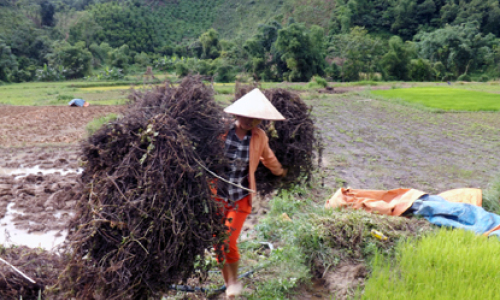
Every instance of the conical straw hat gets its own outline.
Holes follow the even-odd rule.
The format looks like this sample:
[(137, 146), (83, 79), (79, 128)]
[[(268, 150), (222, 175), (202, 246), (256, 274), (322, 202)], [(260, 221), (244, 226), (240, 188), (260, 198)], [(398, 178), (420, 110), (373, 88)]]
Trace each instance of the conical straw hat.
[(271, 120), (286, 120), (283, 116), (272, 104), (266, 97), (259, 89), (255, 88), (255, 89), (245, 95), (231, 105), (224, 109), (224, 111), (231, 114), (236, 115), (252, 118)]

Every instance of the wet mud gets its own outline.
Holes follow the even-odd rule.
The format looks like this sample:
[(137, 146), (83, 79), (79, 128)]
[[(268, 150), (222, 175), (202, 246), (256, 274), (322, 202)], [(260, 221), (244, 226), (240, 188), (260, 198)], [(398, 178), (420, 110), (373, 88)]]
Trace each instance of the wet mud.
[[(11, 239), (18, 241), (18, 239), (14, 239), (14, 235), (22, 235), (19, 231), (29, 234), (33, 233), (38, 234), (45, 233), (49, 231), (65, 231), (67, 221), (71, 218), (76, 201), (79, 197), (79, 190), (77, 182), (78, 175), (81, 170), (78, 165), (78, 146), (69, 147), (39, 147), (17, 148), (4, 148), (0, 149), (0, 204), (0, 227), (6, 227), (0, 235), (3, 239), (2, 243), (12, 243)], [(29, 235), (25, 235), (26, 243), (29, 244)], [(55, 236), (63, 235), (60, 233)]]
[(68, 144), (78, 142), (84, 134), (86, 125), (95, 118), (104, 116), (110, 113), (117, 113), (123, 111), (123, 106), (92, 106), (84, 108), (61, 106), (43, 106), (38, 107), (18, 106), (1, 106), (0, 113), (0, 147), (7, 147), (33, 145), (54, 144)]

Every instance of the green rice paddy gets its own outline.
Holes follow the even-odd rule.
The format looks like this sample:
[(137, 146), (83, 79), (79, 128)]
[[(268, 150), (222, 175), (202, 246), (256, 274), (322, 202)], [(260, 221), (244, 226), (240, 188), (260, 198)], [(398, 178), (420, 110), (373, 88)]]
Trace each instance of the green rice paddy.
[(379, 253), (374, 259), (372, 274), (365, 284), (365, 291), (363, 299), (384, 299), (388, 300), (397, 299), (476, 299), (480, 300), (493, 299), (499, 299), (498, 286), (500, 279), (500, 262), (498, 255), (500, 248), (500, 241), (495, 237), (489, 238), (461, 230), (451, 230), (441, 229), (438, 234), (428, 236), (417, 242), (408, 241), (398, 245), (396, 258), (395, 262), (386, 261)]
[(0, 86), (0, 104), (26, 106), (39, 106), (66, 105), (71, 99), (78, 98), (84, 99), (94, 105), (117, 105), (124, 104), (127, 100), (127, 91), (130, 87), (130, 85), (122, 89), (106, 89), (106, 86), (99, 89), (88, 89), (74, 87), (78, 84), (84, 85), (85, 82), (38, 82), (32, 83), (9, 84)]
[[(447, 111), (500, 111), (500, 94), (489, 92), (476, 91), (459, 88), (443, 87), (422, 87), (402, 89), (380, 90), (372, 91), (372, 93), (389, 99), (398, 99), (407, 102), (435, 109)], [(498, 86), (497, 89), (489, 89), (492, 91), (498, 91)]]

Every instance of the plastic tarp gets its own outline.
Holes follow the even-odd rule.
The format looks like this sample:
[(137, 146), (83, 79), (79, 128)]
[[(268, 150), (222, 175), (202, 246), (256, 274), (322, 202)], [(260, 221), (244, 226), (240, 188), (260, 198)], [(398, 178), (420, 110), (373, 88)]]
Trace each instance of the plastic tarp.
[(74, 106), (83, 107), (85, 103), (86, 102), (82, 99), (73, 99), (67, 104), (70, 106)]
[(480, 189), (468, 188), (457, 189), (446, 191), (437, 195), (432, 196), (418, 190), (412, 189), (376, 190), (366, 190), (345, 188), (341, 188), (326, 202), (325, 208), (345, 208), (362, 209), (369, 212), (395, 216), (399, 216), (406, 212), (410, 212), (424, 217), (433, 224), (443, 226), (448, 226), (456, 228), (463, 228), (487, 235), (497, 235), (500, 239), (500, 216), (486, 211), (482, 208), (482, 192)]
[[(341, 188), (326, 202), (325, 207), (330, 208), (347, 207), (355, 209), (363, 209), (369, 212), (395, 216), (399, 216), (409, 209), (415, 201), (427, 193), (414, 189), (403, 189), (403, 188), (391, 190), (368, 190), (345, 188)], [(446, 191), (440, 194), (438, 194), (448, 201), (473, 204), (478, 206), (482, 206), (482, 193), (481, 189), (465, 188)]]
[(328, 208), (335, 208), (344, 207), (356, 209), (362, 209), (369, 212), (395, 216), (399, 216), (412, 206), (413, 202), (426, 193), (415, 189), (397, 189), (385, 191), (386, 190), (360, 190), (362, 189), (341, 188), (326, 202), (325, 207)]
[(416, 215), (422, 216), (431, 223), (440, 226), (444, 226), (463, 229), (473, 231), (478, 234), (486, 234), (490, 236), (494, 235), (500, 238), (500, 216), (496, 214), (488, 212), (481, 207), (467, 203), (459, 203), (447, 201), (443, 197), (436, 195), (424, 195), (413, 203), (408, 211)]

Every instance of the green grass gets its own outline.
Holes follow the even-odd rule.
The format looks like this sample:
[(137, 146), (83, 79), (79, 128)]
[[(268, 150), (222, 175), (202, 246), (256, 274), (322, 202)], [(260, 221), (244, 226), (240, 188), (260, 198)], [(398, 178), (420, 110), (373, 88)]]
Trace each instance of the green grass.
[(96, 118), (87, 124), (86, 129), (88, 136), (90, 136), (95, 133), (98, 129), (102, 127), (102, 125), (109, 123), (118, 119), (119, 117), (116, 113), (111, 113), (107, 115), (99, 118)]
[(474, 233), (461, 230), (451, 230), (442, 229), (435, 235), (430, 235), (415, 243), (410, 241), (399, 244), (396, 250), (397, 254), (395, 263), (388, 262), (381, 254), (376, 255), (373, 261), (373, 273), (365, 285), (365, 293), (363, 299), (433, 299), (437, 300), (446, 299), (498, 299), (498, 283), (500, 279), (500, 260), (498, 260), (498, 254), (500, 250), (500, 243), (498, 239), (475, 235)]
[[(124, 82), (108, 82), (94, 83), (84, 82), (67, 81), (63, 82), (34, 82), (28, 83), (8, 84), (0, 86), (0, 104), (10, 105), (27, 106), (67, 105), (70, 100), (74, 98), (80, 98), (90, 102), (91, 105), (118, 105), (123, 104), (127, 101), (128, 91), (130, 84), (123, 87)], [(116, 86), (117, 84), (124, 89), (108, 89)], [(96, 89), (96, 83), (100, 88)]]
[(487, 189), (483, 191), (483, 207), (488, 211), (493, 213), (500, 214), (500, 172), (493, 181), (489, 184)]
[(420, 88), (397, 89), (372, 91), (371, 93), (391, 99), (400, 99), (407, 102), (431, 108), (447, 111), (500, 111), (500, 95), (491, 93), (474, 91), (447, 87), (418, 87)]

